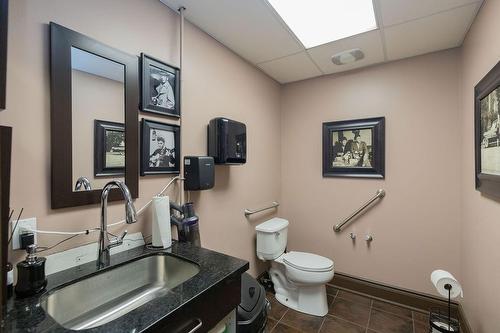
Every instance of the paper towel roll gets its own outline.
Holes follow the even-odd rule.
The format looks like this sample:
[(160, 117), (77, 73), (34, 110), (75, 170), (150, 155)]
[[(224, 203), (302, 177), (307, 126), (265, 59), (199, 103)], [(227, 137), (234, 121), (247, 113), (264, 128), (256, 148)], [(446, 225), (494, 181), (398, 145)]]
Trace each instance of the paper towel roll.
[(434, 270), (431, 275), (431, 280), (439, 294), (447, 298), (448, 296), (448, 290), (444, 289), (446, 284), (450, 284), (452, 287), (450, 294), (451, 298), (455, 298), (460, 295), (463, 298), (463, 291), (460, 283), (456, 280), (452, 274), (446, 271), (442, 270)]
[(152, 201), (153, 203), (153, 209), (152, 234), (152, 245), (155, 247), (169, 248), (172, 245), (171, 234), (170, 208), (169, 197), (167, 196), (155, 196)]

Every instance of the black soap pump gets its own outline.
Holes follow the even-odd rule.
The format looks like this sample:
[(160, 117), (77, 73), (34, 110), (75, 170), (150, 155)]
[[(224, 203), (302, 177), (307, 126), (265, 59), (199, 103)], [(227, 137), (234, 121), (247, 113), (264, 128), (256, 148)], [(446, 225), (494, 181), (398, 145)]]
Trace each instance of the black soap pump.
[(27, 247), (27, 256), (25, 260), (17, 264), (17, 275), (18, 273), (17, 283), (15, 287), (15, 292), (18, 297), (28, 297), (34, 295), (43, 291), (48, 283), (45, 274), (45, 266), (46, 258), (40, 257), (36, 257), (36, 245), (32, 244)]

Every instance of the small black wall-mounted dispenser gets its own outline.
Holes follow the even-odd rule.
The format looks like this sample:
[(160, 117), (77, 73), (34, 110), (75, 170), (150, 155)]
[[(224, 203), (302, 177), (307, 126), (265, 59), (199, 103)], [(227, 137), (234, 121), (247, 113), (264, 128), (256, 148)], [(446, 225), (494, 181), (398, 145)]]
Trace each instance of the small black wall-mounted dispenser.
[(215, 172), (214, 165), (214, 158), (207, 156), (184, 156), (184, 189), (190, 191), (206, 190), (214, 187)]
[(215, 164), (242, 164), (246, 163), (246, 125), (243, 123), (225, 118), (220, 117), (210, 120), (208, 127), (208, 155), (213, 157)]

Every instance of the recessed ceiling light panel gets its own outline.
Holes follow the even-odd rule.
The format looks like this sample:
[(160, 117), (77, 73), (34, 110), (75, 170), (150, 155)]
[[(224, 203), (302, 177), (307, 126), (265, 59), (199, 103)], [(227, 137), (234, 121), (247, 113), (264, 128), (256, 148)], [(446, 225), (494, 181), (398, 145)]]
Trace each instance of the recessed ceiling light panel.
[(267, 0), (274, 9), (306, 48), (310, 48), (344, 38), (372, 30), (377, 28), (372, 0), (310, 0), (306, 1), (290, 0)]

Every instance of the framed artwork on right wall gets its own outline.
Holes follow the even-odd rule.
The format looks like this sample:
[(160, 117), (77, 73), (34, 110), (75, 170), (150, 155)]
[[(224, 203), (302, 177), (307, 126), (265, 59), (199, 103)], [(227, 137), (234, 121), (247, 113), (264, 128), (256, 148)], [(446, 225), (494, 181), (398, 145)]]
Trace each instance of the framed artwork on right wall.
[(498, 62), (475, 87), (475, 159), (476, 189), (485, 194), (500, 198), (500, 62)]

